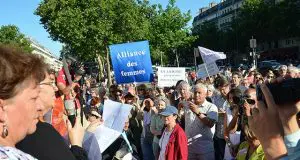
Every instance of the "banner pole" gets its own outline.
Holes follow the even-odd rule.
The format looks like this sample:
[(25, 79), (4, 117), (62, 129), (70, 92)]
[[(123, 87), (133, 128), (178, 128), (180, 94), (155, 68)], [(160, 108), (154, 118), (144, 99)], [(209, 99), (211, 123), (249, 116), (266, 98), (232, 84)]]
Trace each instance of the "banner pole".
[[(195, 68), (195, 72), (197, 72), (197, 59), (196, 61), (197, 55), (196, 56), (197, 52), (196, 54), (197, 50), (197, 49), (194, 48), (194, 58)], [(200, 53), (199, 52), (199, 54), (200, 54)]]
[(206, 63), (204, 63), (205, 69), (210, 80), (210, 77), (209, 73), (207, 69)]

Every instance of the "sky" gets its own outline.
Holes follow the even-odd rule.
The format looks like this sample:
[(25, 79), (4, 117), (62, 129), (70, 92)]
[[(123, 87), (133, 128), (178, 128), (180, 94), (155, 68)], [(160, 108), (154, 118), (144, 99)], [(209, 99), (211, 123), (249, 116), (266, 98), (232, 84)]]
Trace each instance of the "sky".
[[(31, 37), (37, 41), (46, 48), (50, 50), (51, 53), (58, 57), (60, 51), (62, 47), (61, 43), (53, 41), (49, 36), (47, 32), (40, 23), (38, 16), (34, 15), (34, 12), (41, 0), (0, 0), (0, 26), (9, 24), (16, 25), (21, 30), (19, 31), (23, 33), (27, 36)], [(176, 5), (180, 8), (182, 12), (187, 12), (189, 9), (193, 18), (197, 15), (199, 8), (209, 5), (207, 4), (213, 0), (177, 0)], [(168, 0), (150, 0), (151, 4), (156, 4), (160, 3), (164, 8), (168, 4)], [(192, 20), (188, 23), (190, 27), (192, 23)]]

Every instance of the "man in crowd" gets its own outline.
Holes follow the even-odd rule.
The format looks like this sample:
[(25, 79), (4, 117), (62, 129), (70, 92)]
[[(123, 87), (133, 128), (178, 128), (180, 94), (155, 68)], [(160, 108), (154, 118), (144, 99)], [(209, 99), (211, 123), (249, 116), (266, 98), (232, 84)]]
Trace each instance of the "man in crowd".
[(284, 79), (287, 73), (287, 66), (285, 65), (281, 65), (279, 69), (279, 77), (283, 79)]
[(236, 72), (232, 73), (232, 88), (237, 88), (241, 90), (243, 93), (247, 88), (246, 87), (240, 84), (242, 77), (242, 76), (239, 72)]
[(213, 141), (213, 136), (214, 126), (218, 119), (218, 111), (217, 107), (213, 104), (207, 101), (206, 100), (207, 93), (207, 89), (206, 85), (202, 84), (196, 84), (194, 90), (194, 103), (190, 101), (186, 103), (182, 104), (184, 109), (185, 123), (185, 130), (188, 140), (188, 160), (207, 159), (215, 159)]
[(215, 157), (216, 160), (223, 160), (224, 156), (225, 147), (226, 143), (224, 139), (224, 121), (226, 102), (226, 97), (229, 91), (229, 83), (225, 77), (220, 77), (222, 76), (215, 78), (215, 86), (219, 92), (220, 93), (216, 93), (212, 98), (212, 102), (217, 106), (218, 110), (218, 120), (216, 124), (216, 129), (214, 137), (214, 141)]

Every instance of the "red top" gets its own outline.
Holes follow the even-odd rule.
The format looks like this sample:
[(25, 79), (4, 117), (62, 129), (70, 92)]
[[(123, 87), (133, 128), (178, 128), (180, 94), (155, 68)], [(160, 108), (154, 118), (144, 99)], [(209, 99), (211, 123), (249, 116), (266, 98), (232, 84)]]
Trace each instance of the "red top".
[(67, 83), (67, 79), (63, 68), (58, 72), (57, 81), (57, 83), (63, 83), (65, 85), (69, 84)]
[(187, 138), (185, 133), (183, 129), (178, 125), (180, 124), (176, 124), (176, 125), (172, 133), (171, 133), (169, 141), (166, 147), (165, 158), (167, 160), (187, 160), (188, 156)]
[(67, 128), (66, 123), (65, 123), (63, 118), (64, 114), (64, 105), (63, 101), (61, 97), (58, 97), (55, 99), (55, 103), (52, 114), (52, 126), (59, 132), (61, 136), (65, 136), (67, 133)]
[[(68, 80), (67, 82), (67, 78), (65, 74), (64, 68), (62, 68), (58, 73), (57, 79), (57, 83), (62, 83), (67, 86), (69, 85)], [(79, 98), (75, 98), (76, 105), (78, 105), (75, 107), (80, 108), (80, 103), (78, 99)], [(70, 95), (65, 95), (65, 99), (67, 100), (70, 99)], [(74, 75), (70, 73), (72, 78)], [(76, 84), (79, 88), (79, 84), (77, 83)]]

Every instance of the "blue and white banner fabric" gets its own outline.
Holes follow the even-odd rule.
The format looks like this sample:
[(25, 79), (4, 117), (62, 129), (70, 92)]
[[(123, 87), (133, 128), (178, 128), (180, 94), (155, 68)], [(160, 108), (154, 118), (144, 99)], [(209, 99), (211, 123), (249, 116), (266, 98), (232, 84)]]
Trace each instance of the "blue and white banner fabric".
[(222, 52), (218, 52), (202, 47), (199, 46), (198, 49), (199, 47), (200, 54), (204, 63), (209, 64), (207, 63), (215, 62), (217, 60), (222, 59), (226, 59), (226, 55)]
[(113, 66), (114, 73), (117, 84), (136, 83), (147, 82), (151, 82), (153, 77), (152, 64), (150, 56), (149, 42), (147, 41), (139, 41), (141, 42), (137, 42), (120, 44), (111, 45), (109, 46), (111, 58)]

